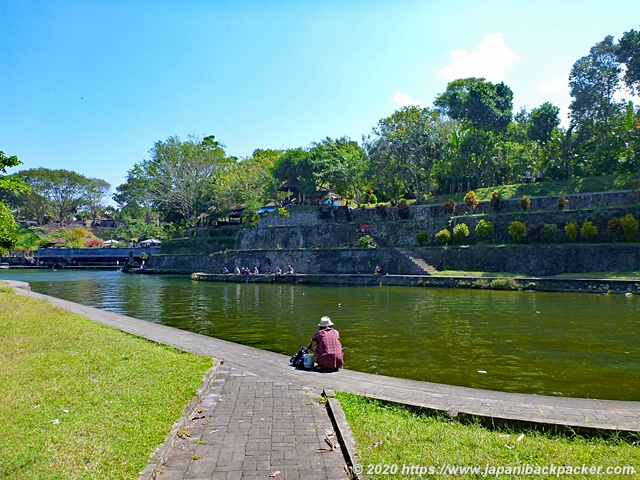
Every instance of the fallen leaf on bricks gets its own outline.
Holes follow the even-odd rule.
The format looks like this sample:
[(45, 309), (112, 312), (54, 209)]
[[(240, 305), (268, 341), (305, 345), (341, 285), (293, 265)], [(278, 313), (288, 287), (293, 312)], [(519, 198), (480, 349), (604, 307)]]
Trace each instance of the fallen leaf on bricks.
[(270, 479), (271, 478), (275, 477), (281, 473), (280, 471), (274, 471), (269, 474)]

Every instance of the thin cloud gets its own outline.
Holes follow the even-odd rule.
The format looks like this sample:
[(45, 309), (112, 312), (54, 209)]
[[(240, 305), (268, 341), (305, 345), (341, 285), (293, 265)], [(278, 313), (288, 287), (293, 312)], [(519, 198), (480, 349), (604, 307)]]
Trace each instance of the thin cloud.
[(419, 98), (414, 98), (409, 95), (405, 93), (400, 92), (396, 92), (392, 99), (396, 106), (396, 110), (406, 106), (410, 106), (414, 105), (423, 106)]
[(510, 70), (515, 63), (519, 61), (520, 56), (505, 45), (502, 33), (487, 34), (471, 53), (463, 49), (450, 52), (451, 58), (451, 64), (440, 71), (441, 75), (450, 81), (460, 78), (475, 77), (483, 77), (492, 82), (500, 82), (504, 80), (506, 71)]
[(554, 80), (540, 82), (537, 86), (537, 91), (544, 94), (564, 92), (569, 93), (568, 78), (568, 73)]

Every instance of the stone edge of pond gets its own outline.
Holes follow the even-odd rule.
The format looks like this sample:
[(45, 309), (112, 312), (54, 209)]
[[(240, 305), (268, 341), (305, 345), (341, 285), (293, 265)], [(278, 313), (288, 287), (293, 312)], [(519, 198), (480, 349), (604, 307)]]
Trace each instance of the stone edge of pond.
[(199, 272), (150, 271), (145, 274), (160, 274), (177, 273), (191, 276), (192, 280), (204, 281), (244, 283), (278, 283), (328, 285), (371, 286), (396, 286), (498, 290), (556, 292), (569, 293), (624, 294), (640, 294), (640, 278), (628, 279), (608, 279), (533, 277), (485, 277), (463, 276), (407, 275), (322, 274), (300, 274), (276, 276), (270, 275), (230, 275)]

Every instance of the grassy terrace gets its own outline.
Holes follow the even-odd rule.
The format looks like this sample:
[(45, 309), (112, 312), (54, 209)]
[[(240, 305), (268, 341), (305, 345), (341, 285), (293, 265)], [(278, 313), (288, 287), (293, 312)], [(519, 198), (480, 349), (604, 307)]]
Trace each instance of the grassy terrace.
[[(640, 190), (640, 175), (616, 175), (593, 177), (563, 181), (543, 181), (539, 183), (503, 185), (498, 187), (479, 188), (474, 190), (480, 201), (489, 201), (494, 191), (498, 190), (504, 200), (513, 199), (519, 199), (526, 195), (530, 197), (565, 195), (570, 194), (605, 192), (629, 190)], [(464, 203), (464, 197), (467, 191), (449, 195), (445, 192), (440, 192), (440, 194), (427, 203), (442, 203), (450, 198), (459, 203)]]
[[(501, 475), (487, 471), (487, 478), (558, 478), (558, 472), (544, 474), (543, 467), (562, 467), (565, 478), (632, 478), (640, 473), (640, 437), (611, 434), (587, 438), (574, 433), (560, 434), (523, 428), (488, 428), (478, 423), (452, 420), (443, 414), (435, 414), (401, 405), (390, 404), (345, 393), (336, 392), (352, 430), (360, 452), (358, 460), (363, 469), (362, 478), (367, 480), (388, 478), (401, 479), (430, 478), (483, 478), (484, 468), (528, 467), (541, 469), (541, 474), (519, 474), (503, 470)], [(636, 475), (615, 475), (616, 469), (633, 468)], [(454, 475), (453, 467), (478, 467), (480, 472), (459, 471)], [(599, 475), (583, 473), (583, 466), (587, 468), (602, 468)], [(436, 471), (420, 473), (417, 467), (433, 467)], [(578, 474), (569, 474), (568, 468), (579, 467)]]
[(0, 479), (85, 479), (104, 478), (119, 479), (136, 478), (146, 466), (150, 455), (164, 440), (190, 400), (194, 398), (206, 372), (214, 364), (211, 358), (190, 354), (103, 326), (42, 301), (17, 295), (0, 282), (0, 402)]

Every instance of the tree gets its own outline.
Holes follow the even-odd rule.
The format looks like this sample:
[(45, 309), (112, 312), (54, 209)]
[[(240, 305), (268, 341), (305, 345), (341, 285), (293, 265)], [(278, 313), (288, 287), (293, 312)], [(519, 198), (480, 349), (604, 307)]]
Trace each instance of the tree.
[(623, 80), (632, 93), (635, 92), (640, 93), (640, 32), (633, 30), (624, 33), (618, 43), (615, 51), (617, 60), (625, 66)]
[(453, 80), (448, 84), (446, 91), (437, 97), (434, 104), (442, 113), (453, 119), (461, 120), (468, 130), (468, 134), (464, 135), (459, 142), (460, 155), (465, 159), (470, 159), (470, 165), (477, 188), (482, 186), (482, 175), (487, 179), (495, 178), (495, 158), (504, 158), (504, 154), (500, 156), (493, 156), (494, 146), (504, 146), (503, 140), (512, 117), (513, 99), (513, 94), (510, 88), (503, 83), (495, 84), (487, 81), (483, 78), (471, 78)]
[(487, 81), (483, 78), (468, 78), (455, 80), (449, 83), (445, 92), (439, 95), (433, 103), (443, 113), (452, 118), (467, 121), (477, 130), (504, 132), (511, 121), (513, 96), (511, 89), (503, 83), (495, 84)]
[(149, 180), (145, 178), (142, 168), (137, 164), (128, 172), (126, 182), (115, 188), (117, 192), (112, 196), (113, 200), (118, 204), (121, 219), (130, 220), (144, 217), (145, 223), (150, 224), (153, 215), (154, 203), (147, 195), (148, 190), (147, 185)]
[(17, 241), (16, 233), (15, 232), (18, 226), (11, 212), (4, 203), (0, 202), (0, 255), (13, 247)]
[(24, 170), (18, 173), (31, 188), (32, 192), (28, 197), (23, 199), (23, 204), (27, 205), (37, 214), (38, 218), (43, 218), (50, 214), (61, 223), (72, 219), (84, 201), (88, 179), (82, 175), (75, 172), (62, 169), (55, 170), (44, 168)]
[[(8, 177), (4, 175), (7, 173), (7, 168), (14, 167), (21, 164), (17, 156), (6, 156), (4, 152), (0, 151), (0, 171), (3, 175), (0, 175), (0, 193), (6, 192), (12, 194), (16, 194), (22, 192), (28, 192), (28, 187), (16, 177)], [(14, 246), (17, 240), (16, 234), (17, 224), (9, 208), (2, 202), (0, 202), (0, 254), (6, 251)]]
[[(390, 116), (380, 120), (365, 143), (370, 163), (370, 171), (375, 172), (380, 186), (386, 194), (397, 200), (400, 194), (413, 196), (418, 204), (425, 199), (432, 186), (432, 174), (434, 165), (444, 160), (447, 141), (450, 134), (451, 125), (442, 119), (436, 110), (414, 106), (409, 106), (398, 110)], [(401, 184), (403, 191), (398, 191)]]
[(570, 107), (571, 125), (574, 129), (583, 159), (583, 168), (596, 174), (612, 174), (615, 170), (617, 161), (624, 148), (624, 143), (613, 135), (614, 126), (622, 122), (624, 113), (623, 104), (615, 100), (614, 96), (620, 89), (620, 77), (621, 70), (612, 36), (608, 36), (590, 49), (590, 53), (574, 63), (569, 78), (572, 100)]
[(559, 114), (561, 109), (549, 102), (546, 102), (540, 106), (536, 108), (531, 112), (531, 116), (527, 126), (527, 130), (528, 138), (538, 143), (544, 148), (552, 138), (555, 131), (560, 124)]
[(272, 169), (272, 175), (283, 183), (288, 183), (298, 189), (298, 203), (304, 203), (304, 198), (313, 196), (316, 191), (316, 184), (314, 176), (314, 172), (312, 156), (308, 151), (302, 148), (287, 149), (283, 155), (277, 159)]
[(202, 212), (203, 218), (214, 217), (228, 212), (233, 205), (244, 204), (246, 213), (256, 213), (260, 207), (271, 201), (278, 203), (278, 193), (277, 189), (281, 183), (273, 176), (272, 171), (275, 164), (285, 151), (280, 150), (264, 150), (256, 149), (251, 157), (231, 163), (221, 173), (216, 183), (212, 185), (211, 196), (212, 202), (216, 211)]
[(105, 207), (105, 200), (109, 193), (111, 186), (107, 181), (95, 178), (89, 178), (85, 185), (84, 206), (90, 213), (94, 221), (95, 222)]
[(363, 179), (366, 163), (366, 155), (363, 149), (354, 141), (347, 137), (343, 137), (335, 140), (328, 137), (320, 142), (314, 143), (310, 151), (314, 168), (314, 176), (317, 183), (322, 186), (329, 188), (346, 200), (356, 198), (359, 192), (363, 192)]
[(216, 182), (219, 174), (229, 162), (234, 161), (226, 156), (223, 145), (216, 141), (214, 136), (208, 136), (201, 140), (194, 136), (190, 136), (187, 141), (182, 141), (175, 135), (163, 142), (158, 141), (150, 151), (151, 157), (140, 164), (138, 168), (134, 168), (135, 181), (144, 186), (141, 193), (145, 200), (149, 201), (169, 219), (173, 219), (182, 223), (186, 226), (194, 224), (196, 215), (206, 209), (208, 205), (207, 193), (210, 189), (211, 184)]

